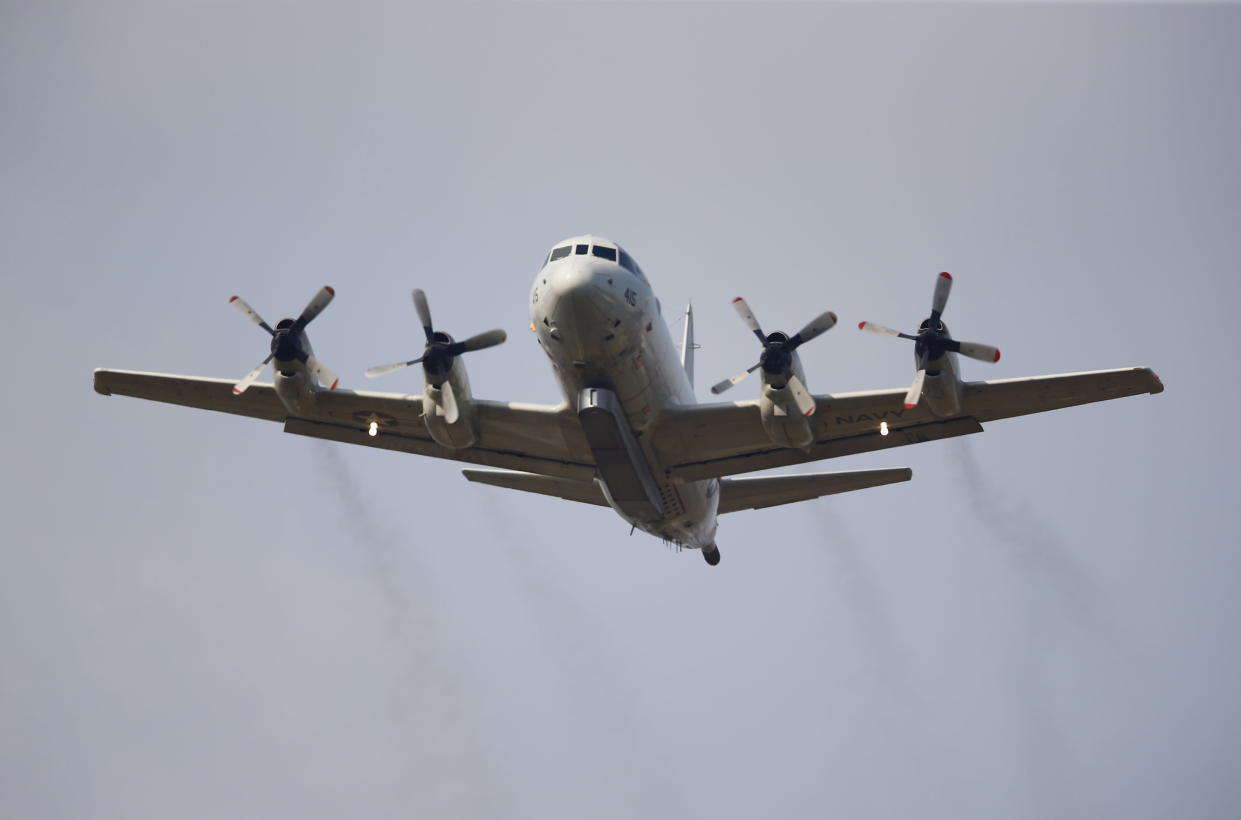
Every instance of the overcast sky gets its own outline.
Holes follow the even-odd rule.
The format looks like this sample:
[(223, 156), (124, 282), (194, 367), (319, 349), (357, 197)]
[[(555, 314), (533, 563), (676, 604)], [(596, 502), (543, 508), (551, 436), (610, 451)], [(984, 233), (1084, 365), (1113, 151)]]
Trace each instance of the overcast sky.
[[(1235, 358), (1241, 240), (1241, 8), (1230, 6), (619, 4), (457, 5), (3, 0), (0, 4), (0, 261), (7, 360), (0, 511), (0, 816), (17, 818), (422, 817), (767, 817), (1142, 818), (1233, 816), (1241, 794), (1237, 444), (1227, 425), (1241, 400)], [(912, 482), (722, 519), (719, 568), (635, 533), (610, 511), (466, 483), (457, 464), (285, 436), (276, 424), (93, 394), (90, 370), (104, 366), (240, 379), (267, 352), (264, 336), (226, 306), (237, 292), (269, 320), (295, 314), (324, 283), (338, 296), (310, 330), (317, 354), (351, 387), (420, 391), (413, 369), (370, 384), (361, 371), (421, 349), (409, 289), (425, 288), (438, 323), (459, 337), (503, 326), (509, 343), (468, 359), (477, 397), (555, 403), (560, 394), (526, 324), (528, 290), (541, 258), (558, 239), (589, 231), (625, 244), (650, 275), (670, 324), (694, 300), (699, 390), (753, 362), (757, 348), (728, 302), (744, 294), (766, 328), (793, 330), (828, 308), (842, 323), (802, 351), (813, 392), (906, 387), (913, 376), (909, 345), (856, 331), (863, 318), (910, 330), (927, 312), (936, 271), (956, 276), (946, 317), (958, 337), (1001, 347), (1000, 364), (963, 363), (971, 380), (1146, 364), (1164, 377), (1166, 393), (988, 424), (986, 434), (807, 466), (799, 471), (912, 466)]]

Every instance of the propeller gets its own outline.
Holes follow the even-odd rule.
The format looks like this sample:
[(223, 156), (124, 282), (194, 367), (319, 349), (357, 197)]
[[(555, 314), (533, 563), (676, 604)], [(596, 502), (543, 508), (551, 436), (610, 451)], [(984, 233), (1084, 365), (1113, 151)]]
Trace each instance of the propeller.
[(801, 381), (792, 371), (793, 352), (803, 344), (817, 337), (834, 326), (837, 321), (836, 313), (828, 311), (815, 318), (792, 337), (782, 332), (765, 334), (745, 300), (739, 296), (732, 303), (739, 316), (764, 347), (757, 363), (746, 370), (713, 386), (711, 392), (718, 395), (731, 388), (759, 368), (774, 376), (784, 376), (800, 411), (807, 416), (814, 414), (816, 403)]
[(917, 334), (912, 335), (866, 321), (859, 323), (859, 329), (875, 333), (914, 341), (917, 370), (914, 381), (906, 395), (904, 405), (907, 409), (915, 407), (920, 399), (928, 365), (948, 352), (954, 352), (983, 362), (998, 362), (1001, 352), (993, 346), (969, 342), (959, 342), (951, 338), (946, 327), (941, 320), (951, 290), (953, 279), (949, 273), (943, 272), (937, 276), (932, 301), (932, 310), (930, 316), (920, 324)]
[(335, 374), (307, 350), (303, 333), (307, 325), (322, 312), (334, 297), (334, 290), (326, 285), (318, 291), (296, 319), (283, 319), (274, 329), (244, 300), (238, 296), (231, 297), (229, 303), (246, 317), (271, 335), (271, 346), (269, 355), (256, 367), (233, 387), (233, 393), (239, 395), (245, 392), (258, 378), (273, 359), (279, 362), (299, 361), (304, 364), (320, 383), (334, 390), (339, 381)]
[(440, 376), (449, 372), (456, 357), (464, 353), (489, 348), (503, 343), (507, 337), (506, 331), (499, 329), (483, 332), (457, 343), (447, 334), (435, 330), (425, 293), (420, 289), (414, 289), (411, 296), (426, 338), (423, 355), (412, 360), (370, 368), (364, 373), (367, 377), (374, 378), (417, 363), (422, 363), (427, 375)]

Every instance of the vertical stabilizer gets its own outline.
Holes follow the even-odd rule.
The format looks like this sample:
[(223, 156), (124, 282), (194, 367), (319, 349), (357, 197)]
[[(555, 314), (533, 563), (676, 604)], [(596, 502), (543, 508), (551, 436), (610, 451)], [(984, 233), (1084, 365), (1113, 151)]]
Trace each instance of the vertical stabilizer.
[(687, 306), (685, 317), (685, 325), (681, 348), (681, 356), (682, 364), (692, 388), (694, 381), (694, 343), (693, 326), (692, 303)]

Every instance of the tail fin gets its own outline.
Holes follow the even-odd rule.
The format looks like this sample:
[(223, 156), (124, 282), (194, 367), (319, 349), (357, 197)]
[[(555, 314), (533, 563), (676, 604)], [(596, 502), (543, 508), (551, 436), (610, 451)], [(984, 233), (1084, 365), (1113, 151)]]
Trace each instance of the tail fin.
[(685, 318), (685, 325), (681, 348), (681, 361), (692, 388), (694, 381), (694, 345), (692, 302), (687, 307)]

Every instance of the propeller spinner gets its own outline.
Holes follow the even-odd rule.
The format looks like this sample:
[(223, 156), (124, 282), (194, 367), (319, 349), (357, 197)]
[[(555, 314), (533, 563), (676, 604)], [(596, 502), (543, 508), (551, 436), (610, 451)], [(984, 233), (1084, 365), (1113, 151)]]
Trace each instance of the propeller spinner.
[(941, 319), (952, 287), (952, 276), (945, 271), (937, 275), (930, 316), (920, 324), (917, 334), (912, 335), (866, 321), (859, 323), (859, 329), (914, 341), (918, 366), (914, 381), (906, 395), (904, 402), (906, 408), (916, 407), (920, 399), (928, 365), (941, 357), (947, 352), (955, 352), (980, 361), (997, 362), (1001, 352), (993, 346), (969, 342), (959, 342), (951, 338)]
[(303, 333), (307, 325), (322, 312), (335, 296), (332, 287), (325, 286), (317, 292), (297, 319), (283, 319), (274, 329), (244, 300), (235, 294), (228, 302), (246, 317), (271, 335), (270, 353), (262, 362), (233, 387), (233, 394), (241, 395), (255, 382), (273, 358), (279, 363), (297, 361), (303, 363), (320, 383), (330, 390), (336, 388), (339, 381), (335, 374), (307, 350)]
[(425, 293), (420, 289), (414, 289), (411, 295), (426, 338), (423, 355), (413, 360), (369, 368), (365, 373), (367, 377), (374, 378), (420, 362), (429, 376), (442, 376), (449, 372), (456, 357), (464, 353), (488, 348), (503, 343), (507, 337), (505, 330), (497, 329), (478, 334), (460, 342), (454, 342), (449, 335), (434, 329)]
[(711, 392), (718, 395), (734, 386), (760, 367), (770, 375), (784, 377), (801, 412), (808, 416), (814, 414), (816, 403), (799, 378), (792, 372), (793, 352), (803, 344), (817, 337), (835, 325), (837, 321), (836, 313), (828, 311), (815, 318), (792, 337), (778, 331), (769, 335), (764, 333), (745, 300), (740, 297), (733, 300), (733, 307), (746, 325), (755, 335), (763, 346), (763, 350), (757, 363), (746, 370), (713, 386)]

